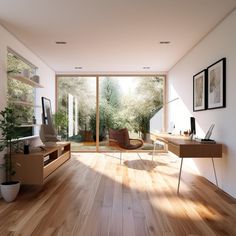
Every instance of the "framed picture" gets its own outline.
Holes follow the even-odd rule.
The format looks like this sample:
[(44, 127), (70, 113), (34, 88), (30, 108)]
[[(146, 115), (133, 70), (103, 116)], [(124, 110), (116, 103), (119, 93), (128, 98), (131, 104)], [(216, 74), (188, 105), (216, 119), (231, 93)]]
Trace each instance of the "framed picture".
[(222, 59), (216, 62), (207, 68), (208, 70), (208, 109), (222, 108), (226, 106), (226, 58), (222, 58)]
[(207, 99), (206, 93), (207, 89), (206, 90), (207, 84), (207, 72), (208, 71), (204, 70), (193, 76), (193, 111), (198, 111), (205, 110), (206, 108), (207, 103), (206, 99)]
[(49, 125), (51, 121), (51, 125), (52, 123), (52, 116), (51, 103), (50, 99), (44, 97), (40, 98), (42, 99), (42, 103), (43, 117), (42, 115), (43, 119), (43, 124)]

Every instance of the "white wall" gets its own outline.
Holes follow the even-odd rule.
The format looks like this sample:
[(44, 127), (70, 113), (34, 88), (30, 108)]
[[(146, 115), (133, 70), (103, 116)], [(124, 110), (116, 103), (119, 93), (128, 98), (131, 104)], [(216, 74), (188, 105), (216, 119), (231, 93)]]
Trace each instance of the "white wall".
[(163, 113), (164, 111), (163, 110), (165, 109), (161, 108), (150, 120), (150, 131), (155, 132), (161, 132), (165, 131), (163, 129)]
[[(236, 11), (234, 11), (219, 25), (211, 32), (179, 62), (168, 72), (167, 87), (167, 102), (179, 96), (179, 98), (176, 102), (170, 103), (167, 107), (167, 125), (174, 121), (176, 128), (183, 129), (189, 129), (190, 125), (189, 116), (195, 116), (197, 124), (197, 135), (202, 137), (212, 123), (216, 125), (213, 132), (212, 138), (224, 144), (223, 153), (223, 159), (216, 159), (216, 167), (220, 188), (236, 198), (236, 140), (235, 136), (236, 132), (236, 77)], [(193, 112), (193, 81), (193, 75), (217, 61), (226, 56), (226, 74), (226, 108), (196, 112)], [(199, 172), (214, 183), (214, 178), (213, 171), (210, 159), (193, 159), (194, 162)]]
[[(41, 96), (47, 97), (47, 98), (51, 99), (53, 109), (55, 106), (55, 72), (51, 69), (44, 63), (33, 53), (20, 42), (12, 35), (0, 25), (0, 110), (4, 109), (7, 101), (6, 99), (7, 91), (7, 75), (6, 71), (7, 55), (7, 47), (9, 47), (15, 51), (39, 68), (37, 73), (40, 77), (40, 83), (45, 87), (41, 89), (37, 89), (36, 96), (37, 104), (41, 104)], [(41, 114), (42, 112), (40, 108), (36, 108), (38, 109), (36, 118), (38, 122), (41, 122)]]

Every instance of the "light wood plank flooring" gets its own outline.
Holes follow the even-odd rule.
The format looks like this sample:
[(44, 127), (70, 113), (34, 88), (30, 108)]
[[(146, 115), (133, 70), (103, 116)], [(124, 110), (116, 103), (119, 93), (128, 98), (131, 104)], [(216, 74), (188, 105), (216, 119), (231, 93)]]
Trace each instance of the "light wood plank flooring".
[(216, 188), (213, 184), (201, 177), (193, 175), (185, 166), (179, 195), (176, 194), (179, 166), (180, 162), (173, 163), (168, 155), (164, 155), (155, 157), (155, 162), (151, 162), (151, 156), (145, 153), (141, 153), (142, 160), (134, 153), (123, 154), (125, 160), (123, 165), (119, 165), (119, 154), (106, 153), (108, 154), (73, 154), (72, 158), (49, 177), (47, 183), (42, 187), (24, 186), (15, 202), (8, 204), (0, 199), (0, 236), (11, 235), (28, 235), (45, 236), (49, 235), (82, 236), (98, 235), (103, 236), (109, 235), (120, 236), (145, 236), (200, 235), (210, 236), (215, 235), (236, 235), (236, 200), (228, 196)]

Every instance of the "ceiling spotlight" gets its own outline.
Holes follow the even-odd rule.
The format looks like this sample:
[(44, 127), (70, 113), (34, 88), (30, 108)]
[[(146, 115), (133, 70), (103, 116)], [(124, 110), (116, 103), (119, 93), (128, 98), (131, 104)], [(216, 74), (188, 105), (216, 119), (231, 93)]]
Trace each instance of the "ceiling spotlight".
[(57, 44), (64, 45), (68, 43), (64, 41), (63, 41), (58, 41), (54, 42)]
[(149, 66), (145, 66), (144, 65), (143, 69), (147, 70), (151, 68)]
[(75, 69), (79, 69), (80, 70), (84, 68), (81, 66), (76, 66)]
[(158, 43), (163, 44), (170, 44), (170, 41), (161, 41)]

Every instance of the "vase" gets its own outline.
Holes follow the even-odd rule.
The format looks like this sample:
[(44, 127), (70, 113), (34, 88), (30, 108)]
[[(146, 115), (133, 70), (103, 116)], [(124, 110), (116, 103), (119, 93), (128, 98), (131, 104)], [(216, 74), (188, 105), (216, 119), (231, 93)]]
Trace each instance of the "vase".
[(20, 182), (18, 181), (10, 181), (8, 182), (3, 182), (1, 185), (1, 194), (5, 201), (10, 202), (14, 201), (18, 194), (20, 187)]

